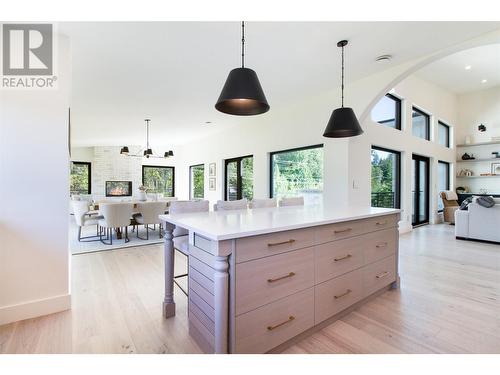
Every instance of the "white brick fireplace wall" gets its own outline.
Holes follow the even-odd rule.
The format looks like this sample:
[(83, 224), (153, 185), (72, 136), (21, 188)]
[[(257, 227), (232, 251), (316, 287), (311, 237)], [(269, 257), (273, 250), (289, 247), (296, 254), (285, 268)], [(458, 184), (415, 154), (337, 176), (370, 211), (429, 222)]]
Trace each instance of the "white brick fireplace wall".
[[(132, 181), (132, 189), (133, 195), (136, 195), (138, 187), (142, 184), (142, 159), (120, 155), (120, 146), (94, 147), (94, 156), (92, 164), (92, 195), (95, 200), (110, 199), (105, 197), (105, 182), (114, 180), (119, 181)], [(140, 148), (137, 147), (130, 147), (130, 151), (134, 153)], [(121, 199), (126, 197), (121, 197)]]
[[(104, 199), (109, 200), (116, 200), (129, 199), (129, 197), (105, 197), (105, 181), (132, 181), (132, 190), (133, 196), (137, 196), (138, 188), (142, 183), (142, 165), (152, 165), (175, 166), (175, 158), (162, 159), (154, 158), (151, 159), (128, 157), (119, 154), (121, 146), (96, 146), (94, 147), (76, 147), (72, 148), (71, 157), (71, 161), (76, 161), (91, 162), (92, 185), (91, 189), (93, 199), (97, 201)], [(142, 147), (139, 146), (129, 146), (130, 153), (138, 153)]]

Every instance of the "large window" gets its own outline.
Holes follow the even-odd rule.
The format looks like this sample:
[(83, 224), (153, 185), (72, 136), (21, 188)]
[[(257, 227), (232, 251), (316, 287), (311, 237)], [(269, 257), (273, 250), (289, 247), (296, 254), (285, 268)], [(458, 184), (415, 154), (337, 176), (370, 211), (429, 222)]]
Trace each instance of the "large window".
[(450, 189), (450, 164), (446, 162), (442, 161), (438, 161), (438, 212), (442, 212), (444, 207), (442, 200), (440, 196), (440, 192), (445, 191)]
[(143, 185), (147, 188), (147, 193), (158, 193), (162, 194), (166, 197), (173, 197), (175, 194), (175, 168), (168, 166), (156, 166), (142, 165), (142, 181)]
[(371, 203), (372, 207), (396, 208), (400, 208), (400, 193), (401, 189), (400, 178), (401, 172), (400, 161), (401, 157), (400, 152), (373, 146), (371, 152)]
[(442, 122), (438, 120), (438, 143), (446, 147), (450, 147), (450, 127)]
[(91, 194), (91, 162), (83, 162), (73, 161), (71, 162), (70, 179), (70, 194)]
[(412, 132), (414, 136), (428, 140), (430, 140), (430, 116), (417, 108), (413, 107), (412, 112)]
[(391, 94), (386, 94), (374, 107), (371, 112), (371, 116), (372, 120), (386, 126), (396, 129), (401, 130), (401, 100), (393, 95)]
[(225, 160), (225, 199), (230, 201), (245, 198), (249, 200), (253, 199), (253, 155), (229, 159)]
[(322, 199), (323, 189), (323, 144), (307, 147), (287, 150), (270, 153), (270, 196), (279, 198), (285, 196), (303, 196), (306, 204), (320, 203)]
[(204, 164), (199, 164), (201, 165), (196, 165), (190, 166), (190, 199), (204, 199)]

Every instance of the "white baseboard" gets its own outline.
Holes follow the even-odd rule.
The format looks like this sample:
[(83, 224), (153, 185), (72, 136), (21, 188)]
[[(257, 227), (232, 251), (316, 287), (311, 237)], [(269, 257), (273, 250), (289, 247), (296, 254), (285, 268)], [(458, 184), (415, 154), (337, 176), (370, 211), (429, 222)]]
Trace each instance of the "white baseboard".
[(29, 319), (62, 311), (67, 310), (71, 308), (71, 297), (70, 293), (65, 295), (57, 296), (45, 299), (36, 300), (21, 304), (8, 306), (0, 307), (0, 325), (6, 324), (22, 320)]
[(406, 233), (411, 232), (413, 228), (412, 227), (411, 223), (400, 221), (399, 224), (399, 233), (400, 235)]

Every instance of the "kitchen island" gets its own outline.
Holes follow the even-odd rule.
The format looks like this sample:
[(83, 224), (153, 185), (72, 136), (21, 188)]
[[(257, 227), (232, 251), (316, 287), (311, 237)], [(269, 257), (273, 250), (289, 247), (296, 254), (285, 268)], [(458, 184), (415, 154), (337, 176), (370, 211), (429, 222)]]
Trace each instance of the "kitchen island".
[(362, 207), (295, 206), (287, 207), (160, 215), (165, 228), (165, 295), (163, 303), (163, 313), (166, 318), (176, 315), (173, 290), (174, 264), (173, 229), (177, 226), (189, 230), (188, 310), (190, 334), (204, 351), (215, 353), (264, 353), (283, 345), (298, 335), (303, 335), (336, 319), (343, 313), (389, 288), (397, 288), (399, 284), (398, 267), (398, 225), (400, 210)]

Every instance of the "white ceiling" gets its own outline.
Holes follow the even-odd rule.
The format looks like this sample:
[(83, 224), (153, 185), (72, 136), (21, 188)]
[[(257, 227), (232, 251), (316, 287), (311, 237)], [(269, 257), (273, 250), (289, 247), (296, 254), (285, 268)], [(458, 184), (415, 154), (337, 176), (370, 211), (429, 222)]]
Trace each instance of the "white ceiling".
[[(83, 23), (60, 23), (58, 31), (70, 37), (72, 48), (72, 144), (76, 146), (140, 144), (144, 142), (144, 118), (151, 117), (151, 136), (154, 144), (173, 146), (231, 126), (245, 120), (216, 112), (214, 105), (229, 71), (240, 64), (240, 22)], [(339, 84), (340, 60), (336, 42), (344, 38), (350, 41), (346, 51), (346, 81), (361, 78), (431, 52), (436, 51), (500, 27), (499, 22), (318, 22), (248, 22), (246, 26), (246, 66), (256, 70), (271, 107), (270, 112), (260, 116), (271, 116), (273, 109), (308, 96), (317, 95)], [(389, 63), (375, 63), (374, 58), (383, 54), (392, 54), (394, 59)]]
[[(500, 85), (500, 44), (493, 44), (466, 50), (446, 57), (426, 66), (417, 72), (416, 75), (424, 79), (432, 82), (448, 90), (457, 94), (461, 94), (473, 91), (485, 89)], [(464, 69), (467, 65), (471, 69)], [(486, 79), (488, 82), (481, 82)]]

